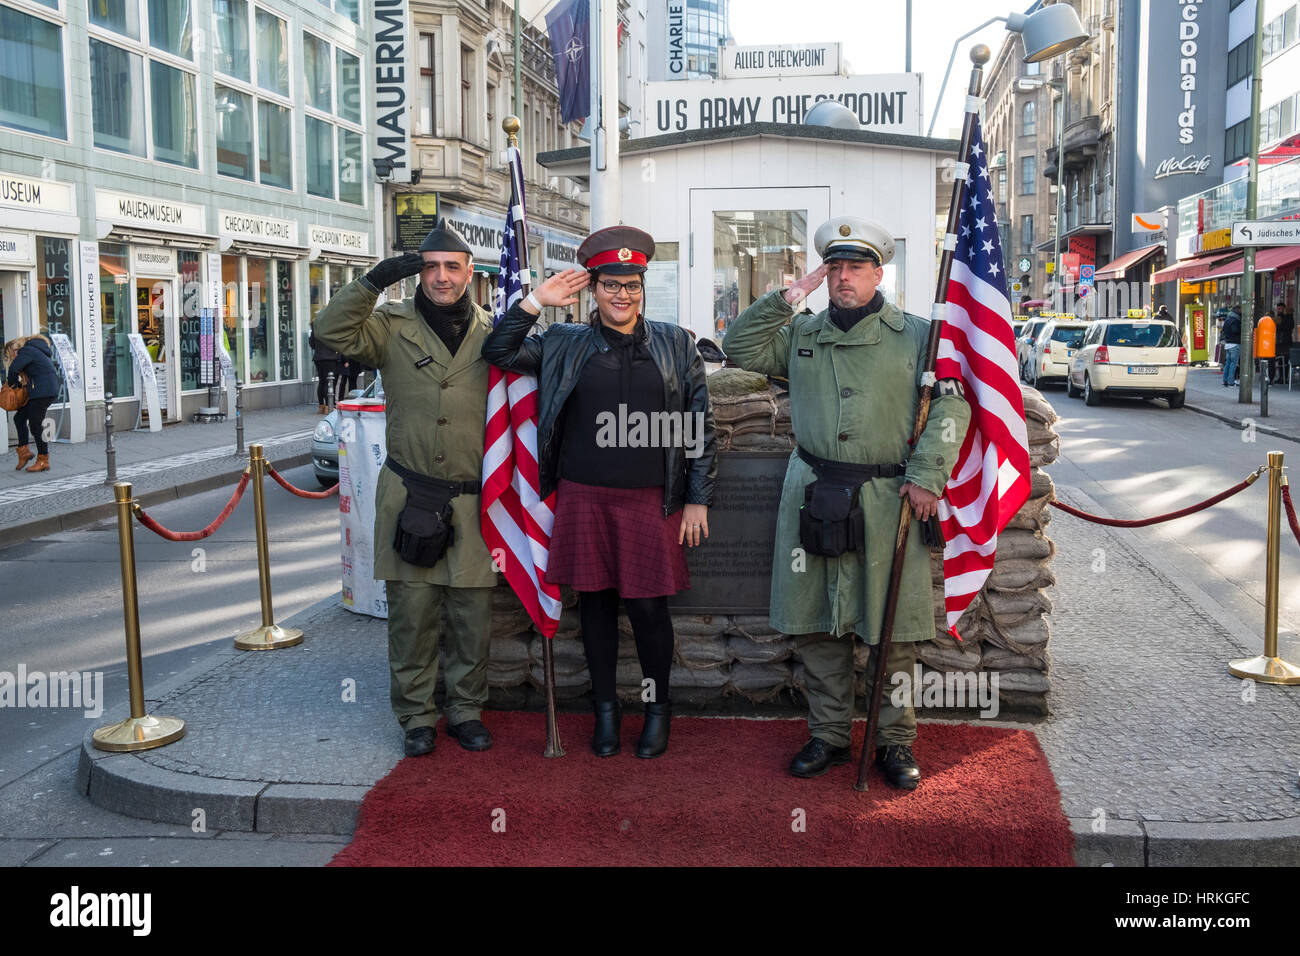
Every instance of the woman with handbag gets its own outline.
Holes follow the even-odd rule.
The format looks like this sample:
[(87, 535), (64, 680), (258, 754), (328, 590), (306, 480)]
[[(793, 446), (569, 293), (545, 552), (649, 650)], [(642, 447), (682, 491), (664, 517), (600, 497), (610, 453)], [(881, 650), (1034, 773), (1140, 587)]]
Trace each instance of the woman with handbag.
[[(599, 757), (619, 753), (621, 713), (616, 691), (620, 599), (633, 629), (641, 669), (645, 719), (636, 751), (638, 757), (655, 758), (667, 749), (671, 711), (668, 687), (675, 640), (667, 598), (690, 585), (683, 546), (699, 546), (708, 535), (707, 514), (716, 473), (714, 432), (703, 363), (687, 331), (675, 324), (647, 321), (642, 314), (644, 275), (655, 241), (642, 230), (620, 225), (595, 232), (580, 245), (576, 258), (586, 267), (553, 275), (508, 310), (483, 346), (483, 358), (502, 369), (538, 376), (538, 450), (540, 495), (557, 494), (546, 581), (568, 585), (580, 593), (580, 623), (592, 686), (596, 721), (591, 746)], [(597, 307), (589, 324), (553, 323), (542, 336), (526, 337), (544, 306), (564, 308), (578, 302), (578, 291), (591, 284)]]
[[(15, 424), (18, 440), (18, 463), (15, 470), (21, 470), (35, 456), (36, 462), (25, 469), (29, 472), (49, 471), (49, 449), (43, 433), (46, 413), (59, 392), (58, 378), (54, 365), (50, 341), (42, 334), (12, 340), (5, 346), (6, 384), (11, 388), (21, 388), (20, 374), (28, 380), (26, 401), (15, 410)], [(29, 447), (29, 429), (33, 434), (38, 453), (33, 457)]]

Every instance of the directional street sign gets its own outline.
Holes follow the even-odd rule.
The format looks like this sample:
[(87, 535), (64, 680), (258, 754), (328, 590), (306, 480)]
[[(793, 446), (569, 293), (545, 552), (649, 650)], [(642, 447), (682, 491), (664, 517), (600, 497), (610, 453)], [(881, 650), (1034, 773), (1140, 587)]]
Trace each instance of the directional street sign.
[(1231, 235), (1231, 245), (1238, 246), (1300, 245), (1300, 221), (1269, 221), (1237, 221), (1233, 223)]

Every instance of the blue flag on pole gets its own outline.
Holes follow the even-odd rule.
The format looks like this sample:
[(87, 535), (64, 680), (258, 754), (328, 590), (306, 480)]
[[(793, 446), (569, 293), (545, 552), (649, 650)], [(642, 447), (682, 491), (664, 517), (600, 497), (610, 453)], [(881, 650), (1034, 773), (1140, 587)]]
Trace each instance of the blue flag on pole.
[(590, 14), (590, 0), (566, 0), (546, 15), (546, 19), (557, 78), (562, 122), (566, 124), (576, 119), (586, 118), (591, 113), (590, 92), (589, 18)]

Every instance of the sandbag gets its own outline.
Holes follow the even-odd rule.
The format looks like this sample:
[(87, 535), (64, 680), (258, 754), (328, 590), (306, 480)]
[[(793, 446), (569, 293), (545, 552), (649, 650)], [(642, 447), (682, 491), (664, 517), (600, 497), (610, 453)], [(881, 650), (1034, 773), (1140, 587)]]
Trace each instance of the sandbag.
[(731, 658), (727, 650), (726, 639), (720, 635), (712, 636), (678, 635), (675, 644), (675, 661), (687, 667), (693, 669), (718, 667), (730, 662)]
[(981, 654), (977, 647), (946, 647), (930, 641), (921, 643), (917, 650), (917, 659), (940, 671), (977, 671), (981, 664)]
[(998, 672), (998, 679), (999, 695), (1010, 692), (1033, 693), (1046, 693), (1050, 688), (1049, 680), (1045, 674), (1036, 670), (1012, 670)]
[(726, 640), (726, 652), (732, 661), (749, 664), (768, 664), (786, 660), (792, 655), (793, 639), (780, 634), (778, 639), (761, 643), (739, 634), (730, 634)]
[(707, 379), (708, 392), (711, 400), (715, 405), (722, 400), (769, 391), (769, 383), (765, 375), (736, 368), (723, 368), (709, 375)]
[(672, 614), (672, 622), (675, 634), (679, 636), (690, 635), (715, 637), (725, 633), (731, 628), (731, 621), (727, 615), (717, 614)]
[(781, 632), (771, 626), (769, 617), (765, 615), (737, 615), (732, 618), (731, 631), (761, 643), (776, 640), (784, 636)]
[(1019, 653), (994, 646), (989, 647), (983, 652), (982, 663), (985, 670), (1010, 670), (1023, 669), (1047, 671), (1049, 664), (1046, 643), (1033, 648), (1031, 653)]
[(1042, 561), (1025, 559), (1007, 559), (995, 562), (993, 569), (987, 580), (987, 586), (991, 589), (1017, 591), (1028, 588), (1045, 588), (1055, 585), (1055, 576)]

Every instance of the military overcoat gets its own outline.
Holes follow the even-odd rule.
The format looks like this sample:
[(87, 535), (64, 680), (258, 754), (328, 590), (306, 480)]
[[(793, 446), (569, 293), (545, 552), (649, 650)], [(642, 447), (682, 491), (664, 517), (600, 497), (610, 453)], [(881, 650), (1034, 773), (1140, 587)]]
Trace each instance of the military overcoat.
[[(927, 425), (914, 449), (909, 449), (929, 331), (929, 320), (905, 313), (889, 302), (844, 332), (829, 319), (827, 312), (794, 316), (780, 289), (759, 299), (732, 322), (721, 345), (729, 358), (749, 370), (789, 378), (793, 431), (799, 444), (816, 457), (863, 464), (907, 463), (905, 477), (876, 478), (862, 484), (859, 494), (866, 521), (866, 550), (829, 558), (803, 553), (799, 535), (799, 508), (804, 502), (804, 487), (816, 479), (811, 467), (793, 452), (786, 470), (778, 518), (770, 596), (771, 626), (791, 635), (826, 631), (838, 635), (856, 633), (870, 644), (878, 643), (901, 507), (900, 489), (905, 480), (937, 494), (942, 492), (965, 437), (971, 410), (959, 394), (933, 396)], [(914, 523), (907, 547), (893, 636), (898, 641), (925, 641), (935, 635), (929, 556)]]
[[(317, 341), (381, 372), (386, 400), (386, 452), (406, 467), (421, 474), (453, 481), (481, 481), (489, 367), (481, 357), (482, 344), (492, 329), (487, 312), (472, 304), (473, 319), (454, 357), (416, 311), (413, 299), (386, 302), (376, 308), (377, 294), (362, 277), (337, 292), (317, 317), (314, 328)], [(491, 587), (497, 576), (480, 530), (480, 495), (463, 494), (452, 499), (454, 540), (445, 557), (430, 569), (404, 562), (392, 548), (398, 515), (406, 503), (406, 490), (401, 478), (389, 468), (379, 469), (374, 532), (374, 578), (463, 587)]]

